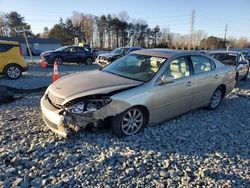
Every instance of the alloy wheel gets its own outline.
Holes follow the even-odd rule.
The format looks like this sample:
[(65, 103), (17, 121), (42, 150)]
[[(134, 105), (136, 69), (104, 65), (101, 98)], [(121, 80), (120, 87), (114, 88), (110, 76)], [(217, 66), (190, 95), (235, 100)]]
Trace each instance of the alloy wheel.
[(7, 74), (9, 78), (14, 79), (18, 78), (20, 76), (21, 72), (21, 71), (18, 67), (14, 66), (12, 66), (7, 69)]
[(58, 57), (54, 59), (56, 60), (54, 61), (57, 61), (58, 65), (62, 65), (63, 63), (63, 62), (62, 58)]
[(85, 61), (86, 65), (88, 65), (92, 64), (92, 59), (91, 58), (87, 58)]
[(211, 106), (212, 108), (216, 108), (219, 104), (221, 100), (222, 96), (222, 91), (219, 89), (215, 91), (211, 99)]
[(122, 131), (123, 131), (125, 135), (132, 135), (138, 132), (141, 128), (143, 124), (143, 118), (144, 118), (142, 113), (139, 109), (135, 108), (128, 110), (124, 115), (122, 119), (121, 124)]

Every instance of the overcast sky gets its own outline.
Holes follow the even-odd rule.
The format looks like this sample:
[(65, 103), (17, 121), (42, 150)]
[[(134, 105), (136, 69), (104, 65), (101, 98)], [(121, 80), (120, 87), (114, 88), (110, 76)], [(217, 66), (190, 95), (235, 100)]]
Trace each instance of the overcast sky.
[(57, 23), (60, 17), (64, 18), (71, 17), (73, 11), (77, 11), (96, 15), (109, 14), (116, 14), (121, 11), (127, 11), (131, 18), (146, 20), (150, 27), (154, 27), (156, 25), (160, 25), (161, 28), (165, 27), (169, 27), (172, 32), (184, 34), (190, 33), (191, 11), (195, 8), (195, 30), (203, 30), (210, 35), (214, 35), (220, 37), (224, 37), (225, 24), (228, 24), (228, 36), (239, 37), (243, 36), (250, 39), (250, 0), (178, 0), (106, 0), (35, 0), (0, 0), (0, 12), (6, 13), (15, 10), (25, 17), (25, 21), (30, 24), (33, 32), (36, 33), (42, 32), (44, 27), (47, 26), (50, 28), (56, 23)]

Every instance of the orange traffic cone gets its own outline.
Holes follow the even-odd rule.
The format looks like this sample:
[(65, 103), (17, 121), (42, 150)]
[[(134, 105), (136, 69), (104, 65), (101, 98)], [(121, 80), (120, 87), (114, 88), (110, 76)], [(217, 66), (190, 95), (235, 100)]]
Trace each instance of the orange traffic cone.
[(56, 60), (54, 63), (53, 77), (53, 82), (54, 82), (60, 78), (58, 68), (58, 64)]
[(46, 68), (46, 64), (47, 65), (45, 61), (43, 60), (41, 60), (41, 66), (42, 68)]

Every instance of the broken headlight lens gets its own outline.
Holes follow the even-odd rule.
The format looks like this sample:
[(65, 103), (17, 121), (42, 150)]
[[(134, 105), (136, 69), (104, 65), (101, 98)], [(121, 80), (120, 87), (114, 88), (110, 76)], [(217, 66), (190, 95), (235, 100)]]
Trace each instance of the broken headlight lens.
[(89, 100), (78, 102), (65, 108), (66, 111), (70, 113), (79, 114), (83, 114), (87, 113), (94, 112), (99, 109), (111, 102), (111, 99), (107, 98), (108, 99), (97, 99)]

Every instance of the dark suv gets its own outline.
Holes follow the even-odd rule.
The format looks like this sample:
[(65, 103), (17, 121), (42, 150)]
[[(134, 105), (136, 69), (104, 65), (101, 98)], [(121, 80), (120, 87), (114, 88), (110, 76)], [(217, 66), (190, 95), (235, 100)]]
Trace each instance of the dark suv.
[(85, 63), (86, 64), (92, 64), (92, 63), (94, 59), (93, 55), (90, 49), (88, 48), (76, 46), (64, 46), (52, 51), (47, 51), (43, 52), (40, 56), (41, 60), (45, 60), (47, 64), (52, 64), (56, 61), (58, 61), (60, 65), (61, 64), (65, 62), (75, 62), (79, 64)]
[(101, 67), (103, 67), (112, 62), (120, 58), (125, 55), (130, 53), (130, 52), (143, 49), (144, 48), (136, 47), (120, 47), (115, 49), (109, 53), (107, 53), (101, 54), (97, 56), (96, 61)]

